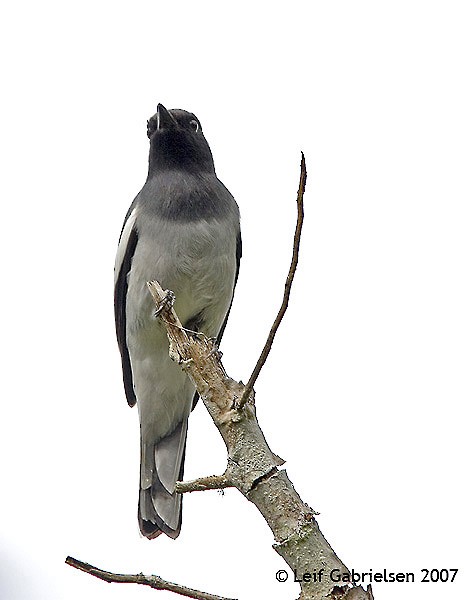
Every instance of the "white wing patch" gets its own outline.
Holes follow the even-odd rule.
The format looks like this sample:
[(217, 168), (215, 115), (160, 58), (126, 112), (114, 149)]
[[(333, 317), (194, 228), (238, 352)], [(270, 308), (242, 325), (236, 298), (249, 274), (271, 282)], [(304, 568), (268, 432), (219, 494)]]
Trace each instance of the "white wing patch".
[(124, 258), (130, 234), (134, 226), (137, 216), (138, 210), (136, 206), (129, 216), (122, 231), (118, 246), (115, 263), (114, 272), (114, 284), (116, 284)]

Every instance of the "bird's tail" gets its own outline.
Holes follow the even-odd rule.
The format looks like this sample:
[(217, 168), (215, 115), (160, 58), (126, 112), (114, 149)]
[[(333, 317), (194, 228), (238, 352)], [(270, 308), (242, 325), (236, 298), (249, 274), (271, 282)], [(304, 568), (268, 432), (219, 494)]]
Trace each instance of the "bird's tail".
[(187, 433), (187, 417), (176, 428), (173, 432), (156, 443), (146, 441), (142, 433), (141, 440), (141, 470), (139, 504), (138, 514), (140, 531), (147, 539), (152, 539), (163, 533), (174, 539), (180, 534), (182, 511), (182, 496), (174, 492), (175, 482), (183, 479), (185, 449)]

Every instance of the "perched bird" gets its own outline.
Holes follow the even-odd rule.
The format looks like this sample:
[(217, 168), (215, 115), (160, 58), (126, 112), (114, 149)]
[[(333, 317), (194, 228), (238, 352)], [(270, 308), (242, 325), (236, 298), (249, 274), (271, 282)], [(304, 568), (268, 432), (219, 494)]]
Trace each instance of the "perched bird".
[(220, 341), (231, 306), (241, 255), (241, 242), (238, 206), (230, 193), (216, 176), (211, 150), (203, 134), (200, 122), (194, 114), (178, 109), (168, 110), (159, 103), (156, 114), (148, 120), (147, 131), (150, 142), (148, 177), (143, 187), (129, 208), (120, 237), (115, 266), (115, 314), (117, 338), (122, 360), (125, 393), (129, 406), (138, 405), (140, 421), (141, 447), (139, 510), (139, 526), (143, 535), (152, 540), (162, 532), (174, 539), (179, 535), (181, 524), (181, 496), (174, 492), (175, 482), (182, 479), (183, 474), (188, 418), (197, 397), (194, 387), (185, 373), (169, 357), (165, 327), (155, 315), (155, 307), (146, 285), (148, 281), (156, 279), (162, 286), (175, 294), (175, 309), (184, 327)]

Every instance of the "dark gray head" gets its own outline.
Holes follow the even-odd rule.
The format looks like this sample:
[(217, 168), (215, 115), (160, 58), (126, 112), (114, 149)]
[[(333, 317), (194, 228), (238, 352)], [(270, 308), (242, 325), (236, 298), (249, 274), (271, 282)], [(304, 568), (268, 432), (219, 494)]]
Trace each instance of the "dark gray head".
[(193, 173), (206, 172), (214, 172), (214, 165), (211, 151), (203, 134), (200, 122), (194, 114), (180, 109), (167, 110), (162, 104), (158, 104), (157, 113), (150, 118), (147, 123), (147, 134), (150, 140), (149, 175), (166, 170), (181, 170)]

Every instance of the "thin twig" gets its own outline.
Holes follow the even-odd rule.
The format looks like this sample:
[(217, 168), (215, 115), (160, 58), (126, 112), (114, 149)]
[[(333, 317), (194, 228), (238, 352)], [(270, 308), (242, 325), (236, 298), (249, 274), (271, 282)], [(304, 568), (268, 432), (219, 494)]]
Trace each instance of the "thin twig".
[(238, 408), (242, 408), (249, 398), (259, 374), (270, 352), (274, 338), (288, 306), (291, 289), (298, 262), (299, 254), (299, 248), (304, 215), (303, 204), (303, 199), (306, 183), (307, 172), (304, 154), (302, 152), (301, 157), (301, 169), (299, 187), (297, 195), (297, 220), (294, 238), (292, 259), (289, 271), (286, 279), (283, 299), (282, 304), (272, 326), (263, 349), (248, 382), (245, 387), (244, 393), (238, 404)]
[(117, 574), (102, 570), (89, 564), (68, 556), (66, 559), (66, 564), (83, 571), (100, 579), (110, 583), (114, 582), (119, 583), (131, 583), (145, 585), (154, 589), (170, 591), (180, 595), (199, 600), (234, 600), (231, 599), (207, 593), (166, 581), (155, 575), (151, 575), (147, 576), (141, 573), (134, 575), (127, 575)]
[(175, 488), (175, 492), (180, 493), (185, 493), (199, 491), (203, 491), (228, 488), (229, 487), (233, 487), (233, 485), (225, 475), (213, 475), (211, 476), (201, 477), (194, 480), (176, 482)]

